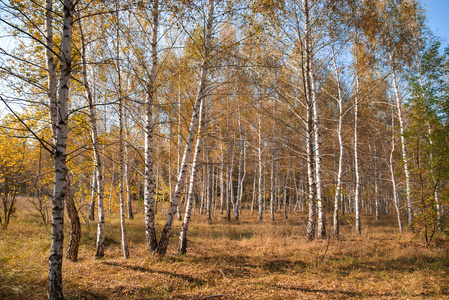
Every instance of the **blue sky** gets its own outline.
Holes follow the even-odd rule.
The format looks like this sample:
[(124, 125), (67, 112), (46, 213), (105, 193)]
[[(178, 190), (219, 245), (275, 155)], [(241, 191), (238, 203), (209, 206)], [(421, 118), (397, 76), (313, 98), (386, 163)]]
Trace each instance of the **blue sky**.
[(449, 0), (421, 0), (422, 5), (426, 8), (427, 12), (428, 24), (434, 34), (442, 39), (442, 47), (449, 45)]

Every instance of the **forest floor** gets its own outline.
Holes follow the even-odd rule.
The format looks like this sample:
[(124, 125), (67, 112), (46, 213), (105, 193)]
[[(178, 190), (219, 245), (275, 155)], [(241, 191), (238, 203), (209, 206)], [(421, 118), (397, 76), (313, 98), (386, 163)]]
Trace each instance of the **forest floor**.
[[(287, 221), (280, 212), (272, 223), (267, 213), (263, 222), (257, 222), (257, 217), (244, 210), (240, 221), (226, 221), (223, 215), (215, 215), (209, 223), (204, 216), (193, 215), (189, 233), (188, 254), (181, 256), (176, 253), (181, 222), (175, 220), (174, 232), (166, 257), (149, 256), (146, 248), (143, 215), (140, 207), (135, 219), (126, 221), (131, 258), (123, 260), (120, 242), (120, 226), (118, 213), (106, 214), (106, 245), (105, 258), (98, 260), (94, 259), (96, 223), (83, 221), (82, 236), (78, 262), (72, 262), (65, 259), (63, 263), (63, 281), (65, 297), (69, 299), (366, 299), (449, 299), (449, 239), (442, 234), (436, 236), (431, 247), (425, 247), (419, 236), (411, 233), (399, 234), (395, 226), (394, 218), (384, 217), (378, 222), (369, 216), (363, 219), (363, 232), (361, 238), (352, 234), (353, 222), (352, 216), (343, 216), (340, 238), (307, 242), (305, 238), (305, 214), (290, 214)], [(31, 216), (29, 209), (21, 211), (20, 206), (8, 229), (0, 229), (0, 299), (44, 299), (46, 295), (50, 241), (50, 224), (45, 225), (36, 218)], [(157, 223), (159, 233), (164, 223), (164, 214), (158, 214)], [(69, 222), (66, 221), (65, 240), (69, 235)]]

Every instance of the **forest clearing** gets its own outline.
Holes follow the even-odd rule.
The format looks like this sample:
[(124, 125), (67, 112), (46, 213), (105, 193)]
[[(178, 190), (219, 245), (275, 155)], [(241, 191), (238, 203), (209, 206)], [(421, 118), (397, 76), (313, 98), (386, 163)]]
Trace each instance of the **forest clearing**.
[[(355, 235), (352, 225), (354, 221), (353, 215), (343, 216), (340, 239), (333, 238), (308, 242), (305, 237), (307, 216), (303, 214), (292, 214), (288, 220), (257, 222), (256, 215), (251, 216), (248, 211), (243, 211), (241, 220), (228, 222), (222, 215), (215, 216), (213, 221), (208, 221), (204, 215), (196, 215), (190, 229), (188, 255), (180, 255), (176, 253), (180, 222), (175, 221), (174, 234), (165, 257), (149, 256), (146, 249), (142, 210), (141, 206), (134, 219), (127, 223), (130, 251), (130, 259), (124, 259), (121, 251), (119, 217), (117, 213), (107, 214), (107, 233), (104, 259), (95, 259), (95, 223), (84, 221), (78, 262), (64, 260), (63, 269), (64, 293), (67, 299), (367, 299), (449, 299), (449, 243), (444, 235), (438, 234), (432, 246), (426, 247), (422, 239), (410, 233), (399, 234), (398, 230), (390, 225), (392, 221), (386, 217), (377, 222), (371, 217), (366, 218), (362, 235)], [(48, 266), (50, 224), (44, 225), (36, 218), (30, 217), (29, 210), (20, 210), (7, 231), (0, 230), (0, 299), (40, 299), (45, 298)], [(156, 219), (159, 230), (163, 220), (160, 213)], [(68, 238), (68, 227), (64, 234)]]
[(210, 299), (443, 298), (448, 297), (449, 201), (449, 46), (429, 28), (426, 0), (167, 0), (0, 0), (0, 298), (97, 299)]

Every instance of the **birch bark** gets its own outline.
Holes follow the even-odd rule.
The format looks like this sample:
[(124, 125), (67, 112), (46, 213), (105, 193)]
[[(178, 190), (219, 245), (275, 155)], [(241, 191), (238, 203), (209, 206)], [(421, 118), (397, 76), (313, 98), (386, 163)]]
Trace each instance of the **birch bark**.
[(155, 85), (157, 66), (157, 49), (158, 37), (159, 15), (159, 1), (155, 0), (153, 3), (152, 14), (152, 29), (151, 52), (151, 68), (149, 81), (147, 87), (147, 92), (145, 104), (145, 109), (146, 113), (145, 118), (145, 167), (144, 200), (145, 230), (147, 246), (149, 252), (152, 253), (157, 249), (157, 240), (154, 219), (155, 210), (154, 189), (154, 180), (153, 167), (154, 163), (153, 148), (153, 129), (154, 125), (153, 118), (153, 106), (155, 94)]
[(165, 255), (167, 248), (174, 218), (174, 215), (180, 202), (182, 188), (183, 190), (188, 164), (189, 163), (192, 150), (193, 141), (199, 117), (199, 113), (201, 102), (207, 94), (207, 80), (209, 68), (209, 56), (211, 47), (212, 31), (212, 27), (214, 15), (214, 0), (208, 0), (208, 12), (205, 33), (204, 57), (202, 62), (199, 86), (198, 91), (193, 110), (190, 124), (189, 131), (180, 171), (178, 175), (177, 183), (175, 189), (173, 200), (170, 204), (166, 220), (160, 240), (157, 247), (157, 253), (161, 255)]
[(391, 125), (392, 131), (392, 137), (391, 142), (392, 146), (389, 159), (389, 165), (390, 171), (393, 190), (393, 200), (397, 215), (398, 227), (401, 234), (402, 231), (402, 225), (400, 213), (400, 204), (397, 193), (397, 188), (394, 169), (394, 165), (393, 156), (395, 149), (395, 144), (394, 113), (394, 108), (392, 108), (392, 121)]
[(406, 179), (406, 201), (408, 221), (408, 226), (411, 228), (413, 220), (413, 209), (411, 199), (411, 187), (410, 176), (407, 147), (405, 135), (405, 122), (402, 107), (401, 101), (401, 97), (397, 81), (396, 72), (393, 55), (389, 53), (390, 62), (392, 73), (393, 85), (395, 93), (396, 106), (400, 128), (400, 136), (401, 144), (402, 156), (404, 167), (404, 171)]
[[(51, 127), (55, 129), (54, 138), (55, 136), (54, 167), (54, 184), (51, 226), (51, 243), (49, 261), (49, 276), (47, 294), (48, 299), (63, 299), (62, 276), (63, 245), (64, 201), (67, 191), (67, 168), (66, 161), (68, 110), (68, 104), (70, 81), (72, 59), (71, 55), (72, 39), (73, 17), (75, 7), (71, 0), (64, 0), (63, 5), (63, 24), (61, 45), (60, 68), (60, 72), (57, 105), (57, 116), (56, 123)], [(52, 24), (51, 19), (47, 21), (47, 42), (53, 39), (52, 34)], [(47, 1), (46, 5), (46, 17), (52, 13), (52, 1)]]
[[(79, 21), (81, 42), (81, 52), (82, 72), (83, 84), (89, 108), (89, 119), (91, 130), (91, 142), (93, 147), (94, 157), (94, 177), (93, 190), (97, 189), (98, 205), (98, 224), (97, 229), (96, 252), (96, 257), (100, 258), (104, 256), (104, 242), (105, 238), (104, 233), (104, 189), (103, 170), (99, 150), (98, 134), (96, 113), (96, 109), (93, 96), (87, 76), (86, 47), (81, 20)], [(94, 207), (94, 202), (91, 205), (91, 218), (93, 221)]]
[(340, 204), (339, 206), (342, 190), (342, 185), (343, 163), (344, 153), (343, 134), (342, 130), (343, 126), (343, 101), (341, 84), (340, 77), (340, 73), (338, 70), (335, 53), (334, 46), (335, 45), (331, 44), (332, 56), (333, 64), (336, 75), (337, 84), (338, 100), (338, 107), (339, 111), (338, 118), (338, 132), (339, 152), (339, 156), (336, 187), (334, 201), (333, 230), (333, 235), (338, 238), (339, 234), (339, 218)]
[(258, 221), (261, 222), (263, 217), (263, 212), (264, 206), (262, 193), (263, 179), (263, 174), (262, 147), (262, 127), (261, 129), (262, 118), (261, 111), (262, 107), (262, 103), (259, 99), (259, 110), (260, 110), (258, 114), (258, 146), (257, 150), (258, 154), (258, 204)]
[(194, 153), (191, 169), (191, 173), (189, 186), (187, 198), (186, 203), (186, 209), (183, 222), (181, 228), (179, 240), (178, 254), (185, 254), (187, 250), (187, 234), (193, 208), (194, 200), (194, 194), (196, 177), (198, 173), (198, 159), (200, 151), (201, 141), (202, 137), (203, 117), (203, 112), (204, 108), (202, 99), (200, 107), (198, 133)]
[(123, 255), (125, 259), (129, 258), (129, 252), (126, 229), (125, 218), (125, 206), (124, 183), (124, 171), (125, 167), (124, 156), (124, 142), (123, 133), (124, 129), (123, 110), (123, 102), (124, 98), (122, 90), (122, 86), (120, 62), (120, 32), (119, 28), (120, 24), (119, 8), (118, 1), (116, 4), (116, 19), (117, 25), (116, 32), (116, 70), (118, 78), (117, 86), (118, 98), (119, 128), (119, 192), (120, 214), (121, 236), (121, 243)]
[(308, 180), (309, 200), (307, 234), (308, 241), (312, 241), (315, 237), (316, 215), (316, 197), (317, 189), (314, 159), (314, 127), (313, 106), (315, 100), (312, 93), (314, 85), (311, 83), (314, 79), (312, 67), (313, 63), (312, 42), (310, 18), (309, 1), (307, 0), (302, 0), (304, 16), (305, 35), (303, 55), (305, 59), (304, 73), (305, 89), (305, 95), (307, 108), (306, 127), (306, 152), (307, 160)]
[(360, 174), (359, 169), (358, 146), (358, 113), (359, 91), (359, 79), (358, 68), (358, 64), (356, 61), (356, 88), (354, 100), (354, 162), (356, 182), (355, 183), (355, 197), (354, 201), (355, 207), (355, 230), (357, 235), (361, 235), (361, 224), (360, 215), (361, 211), (360, 194)]

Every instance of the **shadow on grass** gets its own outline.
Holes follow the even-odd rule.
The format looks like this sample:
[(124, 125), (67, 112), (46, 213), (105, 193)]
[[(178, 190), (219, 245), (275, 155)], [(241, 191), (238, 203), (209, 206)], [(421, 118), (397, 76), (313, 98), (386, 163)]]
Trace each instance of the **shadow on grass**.
[(402, 257), (395, 259), (379, 259), (375, 261), (371, 261), (351, 262), (345, 265), (337, 266), (336, 267), (340, 274), (344, 275), (348, 275), (351, 271), (355, 270), (373, 272), (395, 271), (402, 273), (412, 273), (416, 271), (425, 270), (439, 271), (440, 270), (449, 271), (449, 259), (443, 260), (424, 255), (419, 256), (415, 255), (408, 257)]
[(199, 256), (191, 258), (191, 262), (201, 264), (209, 264), (215, 266), (236, 267), (241, 268), (243, 267), (253, 269), (258, 269), (272, 273), (281, 273), (286, 271), (297, 270), (302, 270), (306, 269), (308, 265), (304, 262), (299, 260), (277, 259), (267, 259), (260, 257), (252, 257), (243, 255), (239, 255), (219, 254), (220, 255), (208, 256)]
[(110, 298), (107, 295), (100, 293), (90, 291), (86, 289), (77, 289), (74, 291), (68, 290), (65, 294), (65, 298), (69, 300), (74, 299), (97, 300), (106, 300)]
[[(291, 290), (306, 293), (321, 294), (325, 294), (325, 298), (329, 297), (332, 298), (339, 296), (345, 299), (350, 298), (370, 298), (377, 299), (385, 297), (397, 297), (399, 293), (391, 292), (383, 292), (379, 293), (369, 292), (361, 292), (349, 291), (334, 289), (325, 289), (305, 287), (295, 286), (287, 286), (276, 284), (269, 286), (280, 289), (287, 290)], [(438, 295), (442, 295), (438, 293), (421, 293), (415, 296), (426, 297), (430, 297)], [(443, 294), (444, 295), (448, 294)]]
[(26, 278), (19, 276), (8, 276), (8, 272), (4, 270), (0, 269), (0, 300), (5, 299), (40, 299), (46, 292), (47, 284), (47, 280), (40, 280), (33, 278)]
[(110, 266), (125, 268), (126, 269), (136, 271), (147, 273), (157, 274), (161, 274), (173, 277), (179, 278), (199, 286), (204, 285), (207, 283), (205, 280), (188, 275), (184, 274), (169, 272), (170, 271), (156, 270), (152, 270), (148, 268), (145, 267), (135, 266), (126, 265), (114, 262), (103, 262), (103, 264)]
[(270, 286), (272, 287), (287, 290), (296, 291), (304, 293), (313, 294), (324, 294), (326, 299), (327, 297), (334, 298), (340, 296), (345, 299), (350, 298), (359, 298), (372, 297), (377, 298), (375, 297), (396, 296), (391, 293), (385, 293), (379, 294), (354, 292), (350, 291), (338, 290), (335, 289), (331, 290), (316, 288), (305, 287), (295, 286), (286, 286), (275, 284)]

